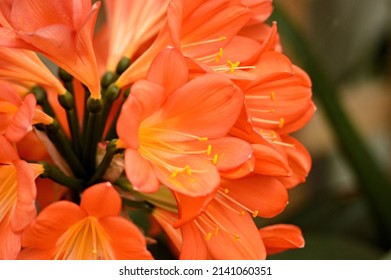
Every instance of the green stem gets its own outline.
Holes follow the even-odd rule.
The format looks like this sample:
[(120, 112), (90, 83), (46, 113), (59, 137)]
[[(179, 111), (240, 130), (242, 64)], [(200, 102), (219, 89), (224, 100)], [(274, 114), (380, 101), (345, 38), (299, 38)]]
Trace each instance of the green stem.
[(378, 226), (379, 236), (383, 245), (389, 249), (391, 246), (391, 185), (390, 179), (382, 170), (372, 155), (358, 132), (351, 122), (342, 105), (335, 87), (326, 76), (324, 72), (319, 65), (310, 48), (306, 41), (280, 9), (276, 6), (274, 12), (274, 18), (278, 23), (279, 29), (281, 36), (287, 40), (293, 48), (296, 53), (298, 58), (305, 58), (300, 63), (310, 75), (313, 83), (313, 90), (316, 95), (318, 103), (323, 108), (327, 118), (333, 129), (341, 151), (345, 154), (345, 158), (348, 162), (355, 173), (356, 178), (361, 189), (371, 209)]
[(106, 148), (106, 152), (101, 162), (97, 168), (94, 174), (88, 182), (87, 185), (89, 186), (99, 181), (109, 166), (115, 154), (119, 153), (122, 149), (118, 149), (116, 145), (117, 141), (117, 139), (112, 139), (108, 144)]
[(74, 191), (78, 191), (78, 192), (82, 191), (82, 186), (83, 188), (84, 181), (79, 179), (67, 176), (59, 169), (56, 167), (46, 162), (40, 162), (44, 168), (44, 173), (40, 176), (43, 178), (49, 178), (56, 182), (69, 188)]
[[(77, 156), (75, 154), (67, 138), (60, 128), (58, 122), (54, 120), (52, 124), (44, 126), (45, 131), (61, 155), (69, 165), (72, 170), (77, 177), (82, 177), (85, 175), (85, 171)], [(42, 126), (37, 126), (38, 129)]]
[(62, 107), (66, 110), (66, 114), (71, 134), (72, 147), (77, 155), (80, 156), (81, 152), (81, 139), (79, 123), (73, 95), (67, 91), (65, 94), (59, 95), (58, 99)]
[(96, 156), (97, 146), (101, 138), (98, 133), (96, 133), (99, 128), (101, 120), (101, 114), (103, 107), (103, 103), (101, 99), (95, 99), (89, 96), (87, 103), (88, 116), (86, 128), (84, 136), (83, 157), (84, 163), (89, 173), (90, 174), (94, 173), (95, 165), (95, 160)]

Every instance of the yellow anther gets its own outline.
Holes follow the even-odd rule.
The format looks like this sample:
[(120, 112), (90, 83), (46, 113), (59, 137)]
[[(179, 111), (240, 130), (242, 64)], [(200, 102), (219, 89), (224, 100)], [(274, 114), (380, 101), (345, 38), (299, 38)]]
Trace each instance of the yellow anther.
[(281, 117), (279, 123), (278, 127), (281, 128), (284, 126), (284, 122), (285, 122), (284, 118)]
[(212, 161), (213, 164), (216, 165), (218, 161), (219, 156), (217, 155), (219, 154), (215, 154)]
[(227, 39), (227, 37), (226, 36), (223, 36), (219, 37), (219, 41), (220, 39), (222, 41)]
[(241, 211), (240, 214), (242, 216), (246, 215), (245, 214), (245, 211)]
[(224, 191), (224, 192), (226, 195), (229, 191), (229, 189), (225, 188)]
[(230, 68), (230, 72), (233, 73), (238, 66), (239, 68), (240, 62), (238, 61), (234, 63), (232, 61), (228, 60), (227, 59), (227, 64), (228, 64)]
[(207, 155), (209, 156), (211, 153), (212, 149), (212, 145), (209, 144), (207, 148)]
[(171, 178), (175, 178), (177, 176), (178, 172), (178, 170), (176, 170), (172, 172), (171, 177)]
[(274, 102), (276, 97), (276, 95), (274, 91), (272, 91), (270, 95), (272, 101)]
[(186, 165), (183, 171), (188, 175), (191, 175), (192, 173), (191, 169), (189, 165)]
[(215, 236), (217, 236), (219, 232), (219, 228), (217, 227), (216, 226), (214, 233)]
[(209, 232), (209, 233), (206, 234), (205, 239), (207, 241), (209, 241), (212, 235), (213, 234)]
[(96, 248), (95, 247), (92, 251), (93, 254), (96, 255), (97, 255), (98, 252)]
[(234, 236), (234, 240), (236, 241), (240, 240), (240, 236), (236, 234)]
[(258, 216), (259, 211), (257, 210), (255, 210), (252, 214), (252, 215), (254, 218)]
[(197, 140), (202, 141), (208, 141), (208, 137), (201, 137)]
[(220, 48), (218, 54), (216, 56), (216, 63), (218, 63), (222, 57), (223, 55), (223, 48)]

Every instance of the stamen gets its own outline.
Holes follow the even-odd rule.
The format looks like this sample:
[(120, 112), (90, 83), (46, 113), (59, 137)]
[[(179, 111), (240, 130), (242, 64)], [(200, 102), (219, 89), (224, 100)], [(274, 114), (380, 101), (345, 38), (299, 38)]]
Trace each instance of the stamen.
[(275, 109), (256, 109), (250, 108), (249, 110), (250, 112), (265, 113), (274, 113), (275, 111)]
[(183, 171), (188, 175), (192, 175), (192, 173), (191, 169), (189, 165), (186, 165)]
[(219, 62), (223, 55), (223, 48), (221, 48), (220, 47), (219, 52), (216, 56), (216, 60), (215, 58), (216, 63), (220, 63)]
[(205, 240), (208, 241), (209, 241), (212, 235), (212, 233), (208, 232), (205, 237)]
[(212, 163), (215, 165), (217, 165), (218, 159), (219, 158), (218, 154), (215, 154), (213, 158)]
[[(274, 102), (276, 97), (275, 96), (275, 92), (273, 91), (268, 95), (245, 95), (245, 99), (250, 100), (268, 99), (269, 99)], [(240, 67), (236, 69), (242, 68)]]
[(240, 62), (238, 61), (234, 63), (232, 61), (228, 60), (227, 59), (227, 64), (228, 64), (230, 68), (230, 72), (233, 73), (238, 66), (239, 68)]
[(185, 44), (182, 45), (182, 48), (190, 47), (195, 46), (206, 44), (214, 43), (223, 41), (227, 39), (226, 36), (221, 36), (221, 37), (214, 39), (207, 40), (201, 41)]
[(278, 121), (274, 120), (263, 119), (261, 118), (252, 117), (252, 120), (258, 122), (269, 124), (273, 124), (279, 126), (277, 127), (282, 128), (284, 126), (284, 122), (285, 122), (284, 118), (280, 118)]
[(209, 156), (211, 153), (212, 149), (212, 145), (209, 144), (207, 148), (207, 155)]
[(283, 127), (285, 122), (284, 118), (281, 117), (280, 119), (279, 128), (282, 128)]
[[(258, 216), (259, 211), (257, 210), (252, 211), (252, 210), (242, 204), (233, 198), (226, 194), (225, 189), (222, 191), (220, 188), (219, 190), (219, 194), (224, 198), (225, 198), (239, 207), (253, 214), (251, 215), (254, 217)], [(242, 211), (241, 210), (240, 215), (244, 215), (244, 211)], [(217, 200), (222, 203), (222, 199)], [(227, 205), (226, 203), (223, 204)], [(230, 208), (232, 208), (231, 206)], [(237, 210), (236, 212), (238, 212)]]
[(274, 141), (275, 140), (271, 141), (274, 145), (275, 144), (288, 147), (295, 148), (295, 145), (294, 144), (284, 143), (286, 142)]

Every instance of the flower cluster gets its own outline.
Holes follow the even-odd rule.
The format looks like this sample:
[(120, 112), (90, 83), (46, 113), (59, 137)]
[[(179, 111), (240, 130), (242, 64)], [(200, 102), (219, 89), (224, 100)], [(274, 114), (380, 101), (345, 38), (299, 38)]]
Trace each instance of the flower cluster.
[[(265, 259), (267, 255), (304, 246), (304, 241), (300, 229), (293, 225), (281, 224), (258, 227), (263, 218), (271, 218), (282, 212), (288, 203), (288, 189), (304, 181), (310, 169), (311, 159), (305, 148), (289, 134), (305, 125), (316, 110), (311, 98), (311, 83), (306, 73), (292, 63), (282, 52), (275, 22), (268, 26), (265, 22), (272, 12), (272, 0), (106, 0), (92, 4), (90, 0), (1, 0), (0, 8), (0, 259), (153, 259), (147, 245), (154, 237), (154, 233), (143, 230), (131, 219), (133, 211), (145, 211), (149, 220), (166, 234), (172, 253), (181, 259)], [(50, 60), (59, 70), (54, 75), (42, 58)], [(100, 11), (105, 14), (103, 24), (95, 24)]]

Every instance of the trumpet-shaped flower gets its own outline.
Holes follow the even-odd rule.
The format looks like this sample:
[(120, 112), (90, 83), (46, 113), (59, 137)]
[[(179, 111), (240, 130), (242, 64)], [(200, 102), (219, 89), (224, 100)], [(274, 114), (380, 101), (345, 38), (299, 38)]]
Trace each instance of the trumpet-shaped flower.
[(107, 70), (114, 70), (121, 58), (125, 57), (133, 59), (136, 52), (142, 45), (144, 43), (156, 36), (164, 22), (167, 7), (169, 0), (150, 0), (146, 1), (128, 0), (111, 0), (104, 2), (106, 6), (108, 20), (107, 22), (110, 32), (110, 39), (109, 56), (107, 64)]
[(81, 201), (80, 206), (67, 201), (60, 201), (47, 206), (25, 231), (22, 238), (22, 244), (24, 248), (19, 255), (18, 259), (137, 259), (152, 259), (151, 254), (147, 251), (145, 239), (139, 229), (131, 222), (120, 216), (121, 199), (110, 183), (102, 183), (93, 186), (84, 191)]
[(167, 10), (167, 19), (166, 23), (162, 28), (157, 38), (147, 51), (141, 56), (121, 75), (116, 83), (120, 87), (131, 84), (138, 79), (144, 78), (150, 64), (154, 57), (162, 50), (168, 46), (173, 46), (182, 52), (185, 57), (203, 60), (207, 57), (215, 57), (219, 54), (219, 49), (227, 45), (240, 29), (244, 26), (251, 16), (251, 11), (239, 2), (227, 0), (205, 1), (174, 0), (169, 3)]
[(20, 83), (27, 82), (51, 87), (55, 89), (58, 94), (63, 94), (66, 90), (59, 80), (55, 77), (34, 52), (26, 50), (13, 48), (0, 47), (0, 76), (6, 79), (11, 79), (16, 80)]
[(126, 148), (125, 155), (125, 169), (127, 176), (135, 188), (141, 191), (148, 192), (155, 192), (161, 183), (178, 192), (192, 196), (200, 196), (209, 194), (217, 187), (220, 181), (219, 170), (228, 170), (236, 168), (251, 157), (251, 148), (246, 142), (230, 137), (225, 137), (230, 127), (234, 124), (239, 113), (243, 102), (241, 91), (230, 80), (215, 74), (209, 74), (199, 77), (187, 82), (188, 71), (183, 57), (174, 49), (167, 49), (158, 56), (152, 65), (147, 80), (137, 82), (132, 88), (132, 93), (126, 101), (122, 109), (117, 125), (117, 131), (122, 144)]
[(19, 158), (11, 143), (5, 137), (0, 135), (0, 259), (15, 259), (21, 248), (20, 236), (22, 231), (34, 218), (36, 214), (35, 201), (36, 191), (34, 179), (43, 172), (42, 166), (38, 164), (31, 164), (19, 159)]
[(0, 24), (4, 27), (0, 27), (0, 45), (11, 47), (22, 48), (40, 52), (78, 79), (89, 88), (93, 97), (100, 98), (100, 90), (99, 75), (93, 48), (92, 43), (92, 37), (96, 19), (100, 3), (91, 5), (91, 1), (87, 0), (77, 1), (66, 1), (58, 0), (47, 2), (36, 0), (14, 0), (10, 1), (2, 1), (0, 5)]

